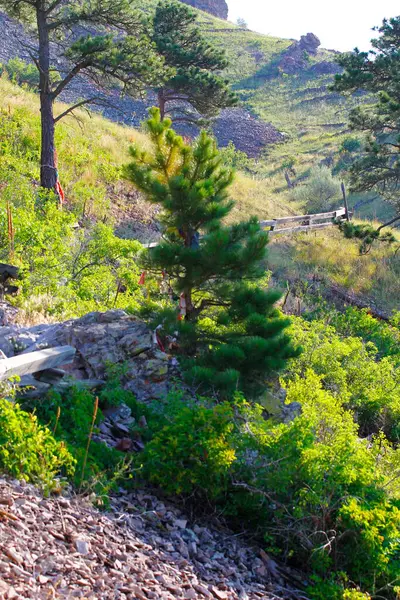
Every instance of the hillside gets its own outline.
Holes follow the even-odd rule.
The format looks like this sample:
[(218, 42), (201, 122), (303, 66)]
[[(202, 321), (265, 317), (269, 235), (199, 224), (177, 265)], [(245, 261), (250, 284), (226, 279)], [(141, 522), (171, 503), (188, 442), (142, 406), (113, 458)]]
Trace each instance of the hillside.
[[(363, 97), (344, 98), (328, 89), (338, 68), (334, 61), (337, 54), (334, 50), (321, 49), (317, 35), (311, 34), (303, 35), (300, 41), (288, 40), (264, 35), (245, 29), (206, 13), (199, 11), (199, 21), (204, 32), (216, 45), (225, 48), (230, 64), (225, 74), (239, 95), (241, 107), (224, 110), (213, 126), (220, 146), (226, 146), (231, 141), (237, 149), (245, 152), (257, 161), (253, 170), (258, 178), (262, 178), (268, 194), (282, 193), (282, 202), (287, 204), (287, 196), (281, 166), (288, 157), (296, 156), (298, 181), (304, 180), (313, 166), (330, 162), (348, 133), (347, 125), (349, 110), (360, 101), (366, 101)], [(120, 97), (117, 91), (110, 96), (103, 96), (104, 106), (92, 107), (111, 120), (138, 127), (147, 114), (147, 108), (156, 101), (151, 94), (143, 101)], [(30, 60), (20, 39), (28, 40), (21, 28), (0, 12), (0, 60), (4, 62), (17, 56)], [(386, 218), (392, 215), (391, 206), (370, 194), (350, 198), (350, 206), (356, 206), (356, 213), (363, 218)], [(93, 94), (92, 83), (79, 77), (72, 86), (63, 93), (63, 101), (74, 102)], [(181, 127), (183, 134), (196, 135), (194, 128)], [(157, 3), (152, 0), (142, 6), (148, 11)]]
[[(0, 599), (173, 600), (399, 600), (400, 586), (400, 240), (397, 229), (384, 232), (339, 208), (343, 200), (342, 176), (361, 144), (346, 132), (349, 109), (370, 97), (356, 94), (345, 100), (328, 89), (336, 70), (334, 51), (320, 49), (318, 37), (310, 32), (297, 41), (262, 36), (205, 13), (198, 13), (203, 32), (226, 50), (232, 62), (226, 73), (243, 102), (237, 109), (224, 112), (213, 125), (221, 147), (206, 131), (195, 140), (179, 135), (156, 108), (140, 123), (153, 97), (132, 101), (113, 90), (107, 114), (77, 109), (43, 137), (44, 95), (56, 117), (93, 88), (84, 78), (58, 102), (49, 88), (39, 95), (17, 76), (30, 70), (18, 60), (3, 66), (0, 83)], [(85, 53), (93, 50), (105, 69), (121, 64), (120, 47), (136, 38), (98, 36), (84, 44)], [(14, 37), (26, 41), (25, 32), (4, 16), (0, 18), (2, 60), (19, 51)], [(350, 203), (381, 217), (390, 214), (390, 207), (373, 195), (350, 196)], [(85, 7), (127, 8), (123, 16), (132, 17), (124, 0), (90, 0)], [(145, 70), (154, 64), (146, 41), (142, 54)], [(217, 0), (193, 0), (218, 11)], [(132, 72), (132, 54), (126, 50), (128, 77)], [(142, 0), (144, 9), (151, 11), (156, 0)], [(70, 4), (61, 4), (61, 15), (70, 15)]]
[[(139, 193), (121, 178), (121, 166), (129, 160), (129, 147), (133, 142), (147, 148), (148, 141), (144, 134), (135, 129), (113, 123), (95, 114), (80, 112), (79, 121), (69, 120), (60, 123), (57, 132), (60, 177), (65, 190), (69, 208), (85, 223), (106, 219), (121, 236), (145, 242), (156, 240), (159, 235), (157, 224), (157, 210), (148, 207)], [(398, 307), (398, 273), (400, 256), (396, 249), (383, 247), (366, 256), (359, 256), (358, 245), (355, 241), (343, 239), (339, 233), (326, 231), (286, 238), (274, 237), (270, 243), (270, 267), (276, 275), (282, 288), (289, 282), (313, 277), (316, 271), (323, 278), (373, 301), (384, 310), (390, 311)], [(2, 175), (5, 183), (0, 191), (0, 198), (4, 201), (9, 198), (17, 208), (16, 197), (21, 202), (31, 181), (38, 181), (39, 173), (36, 159), (39, 146), (39, 118), (37, 110), (37, 96), (11, 83), (4, 76), (0, 81), (0, 102), (5, 109), (0, 118), (0, 127), (3, 132), (3, 156)], [(236, 204), (230, 219), (235, 221), (253, 215), (264, 219), (304, 213), (304, 206), (290, 199), (284, 185), (283, 173), (272, 169), (272, 174), (266, 179), (238, 171), (230, 193)], [(12, 162), (13, 180), (9, 180), (9, 169)], [(342, 203), (339, 195), (336, 206)], [(64, 109), (61, 104), (56, 111)]]

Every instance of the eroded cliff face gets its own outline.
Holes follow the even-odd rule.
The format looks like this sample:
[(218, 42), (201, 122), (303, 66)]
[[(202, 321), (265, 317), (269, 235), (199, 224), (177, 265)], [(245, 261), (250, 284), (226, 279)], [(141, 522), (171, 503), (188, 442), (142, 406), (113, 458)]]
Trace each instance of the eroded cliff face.
[(209, 13), (219, 18), (227, 20), (228, 16), (228, 6), (226, 0), (180, 0), (189, 5)]

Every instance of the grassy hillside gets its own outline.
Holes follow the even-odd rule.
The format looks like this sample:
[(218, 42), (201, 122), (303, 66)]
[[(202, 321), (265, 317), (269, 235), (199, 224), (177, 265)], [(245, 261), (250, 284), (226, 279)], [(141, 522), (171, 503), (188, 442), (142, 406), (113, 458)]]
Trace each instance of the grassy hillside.
[[(114, 226), (120, 235), (145, 241), (153, 239), (156, 234), (154, 223), (156, 213), (130, 185), (121, 179), (121, 168), (129, 159), (128, 149), (133, 142), (145, 147), (148, 143), (146, 136), (137, 130), (110, 122), (95, 114), (77, 113), (77, 119), (66, 119), (57, 128), (60, 179), (66, 193), (67, 207), (84, 226), (99, 220)], [(359, 257), (357, 243), (344, 239), (336, 232), (323, 231), (314, 234), (289, 237), (275, 237), (270, 244), (270, 260), (268, 265), (283, 287), (287, 280), (306, 279), (316, 273), (355, 292), (372, 297), (383, 309), (395, 309), (399, 295), (400, 254), (395, 255), (395, 249), (384, 246), (375, 249), (367, 256)], [(39, 109), (37, 96), (11, 83), (4, 76), (0, 81), (0, 103), (3, 108), (0, 113), (1, 163), (0, 209), (3, 215), (7, 200), (16, 211), (23, 203), (23, 198), (34, 190), (39, 177)], [(231, 218), (235, 220), (254, 215), (265, 219), (304, 212), (301, 204), (289, 200), (287, 191), (282, 191), (284, 182), (282, 173), (276, 172), (265, 179), (238, 172), (230, 193), (237, 204)], [(3, 260), (8, 259), (3, 251)]]
[[(287, 137), (285, 143), (268, 147), (258, 162), (258, 174), (263, 178), (266, 191), (271, 194), (280, 191), (284, 194), (279, 202), (284, 204), (288, 202), (283, 175), (277, 171), (286, 157), (295, 156), (297, 160), (297, 176), (301, 180), (307, 177), (310, 168), (332, 158), (348, 133), (348, 112), (359, 103), (367, 100), (363, 97), (345, 98), (328, 90), (334, 75), (325, 73), (338, 54), (334, 51), (319, 48), (316, 55), (308, 55), (305, 67), (291, 74), (283, 73), (276, 67), (294, 40), (278, 38), (243, 29), (227, 21), (223, 21), (198, 10), (200, 23), (204, 32), (213, 42), (225, 50), (230, 61), (230, 65), (225, 73), (237, 92), (243, 106), (260, 119), (273, 125)], [(349, 200), (351, 207), (356, 207), (356, 216), (369, 219), (387, 219), (392, 215), (392, 207), (378, 197), (371, 201), (372, 195), (353, 195)], [(156, 5), (155, 0), (146, 5)]]

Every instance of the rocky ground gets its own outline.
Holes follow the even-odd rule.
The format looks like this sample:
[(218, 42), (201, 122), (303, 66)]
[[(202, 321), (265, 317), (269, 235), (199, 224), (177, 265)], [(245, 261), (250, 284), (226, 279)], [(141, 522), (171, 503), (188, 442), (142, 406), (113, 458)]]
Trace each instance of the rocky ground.
[[(87, 600), (136, 599), (140, 600), (203, 599), (219, 600), (300, 599), (305, 597), (293, 588), (304, 584), (297, 573), (281, 567), (261, 549), (246, 543), (242, 537), (224, 529), (215, 516), (208, 517), (206, 523), (196, 522), (163, 499), (145, 491), (128, 492), (122, 488), (110, 501), (110, 510), (100, 513), (87, 500), (70, 492), (62, 496), (46, 498), (32, 485), (0, 478), (0, 600), (82, 598)], [(160, 349), (152, 331), (142, 322), (119, 310), (89, 314), (82, 318), (58, 324), (45, 324), (27, 328), (12, 324), (12, 315), (5, 305), (0, 308), (10, 323), (0, 328), (0, 349), (9, 356), (63, 344), (71, 344), (77, 349), (76, 357), (65, 378), (65, 385), (71, 385), (71, 377), (83, 383), (101, 384), (104, 380), (106, 362), (125, 363), (127, 376), (122, 382), (144, 403), (166, 395), (172, 378), (180, 375), (174, 357)], [(131, 438), (129, 427), (134, 420), (128, 407), (123, 404), (104, 411), (104, 418), (94, 439), (128, 452), (140, 451), (143, 447), (140, 437)], [(42, 395), (48, 390), (49, 384), (27, 375), (31, 393)], [(139, 427), (146, 427), (146, 423), (138, 422)]]
[(287, 598), (305, 598), (301, 593), (287, 587), (288, 572), (284, 573), (276, 563), (262, 550), (246, 543), (230, 532), (213, 525), (192, 522), (177, 508), (148, 493), (120, 491), (117, 497), (111, 499), (111, 511), (99, 512), (83, 498), (74, 495), (46, 498), (32, 485), (0, 478), (0, 600), (83, 598), (87, 600), (172, 600), (176, 598), (222, 600), (275, 600)]

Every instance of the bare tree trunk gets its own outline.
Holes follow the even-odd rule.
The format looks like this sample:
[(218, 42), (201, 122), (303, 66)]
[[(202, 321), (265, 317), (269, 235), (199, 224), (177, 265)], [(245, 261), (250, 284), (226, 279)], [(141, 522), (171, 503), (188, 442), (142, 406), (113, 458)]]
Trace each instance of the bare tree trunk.
[(40, 180), (42, 188), (51, 189), (55, 189), (57, 178), (55, 163), (55, 144), (54, 140), (55, 126), (53, 110), (53, 98), (50, 81), (50, 51), (49, 34), (47, 26), (47, 20), (44, 2), (38, 2), (36, 11), (39, 42), (39, 58), (40, 92), (41, 130), (41, 163)]
[(159, 89), (157, 94), (158, 98), (158, 103), (160, 111), (161, 120), (164, 120), (166, 112), (166, 102), (163, 89)]
[(288, 188), (290, 189), (294, 187), (294, 186), (291, 180), (290, 179), (288, 171), (285, 171), (285, 177), (287, 184)]

